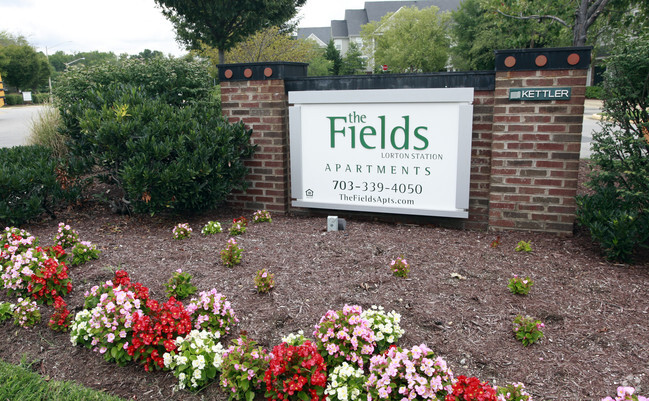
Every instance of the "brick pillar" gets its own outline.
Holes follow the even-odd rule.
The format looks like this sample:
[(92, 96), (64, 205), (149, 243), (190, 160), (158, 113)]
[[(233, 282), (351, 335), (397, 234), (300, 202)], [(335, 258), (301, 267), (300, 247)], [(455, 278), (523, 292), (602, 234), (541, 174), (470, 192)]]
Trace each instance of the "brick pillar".
[(252, 130), (251, 143), (257, 146), (256, 152), (250, 160), (244, 161), (249, 170), (246, 180), (249, 184), (247, 191), (235, 191), (227, 200), (231, 206), (248, 210), (264, 209), (284, 213), (288, 212), (290, 188), (289, 176), (288, 107), (284, 81), (285, 76), (297, 77), (306, 76), (307, 63), (284, 63), (271, 63), (228, 64), (219, 66), (219, 77), (221, 85), (221, 105), (223, 113), (231, 123), (241, 121)]
[[(590, 48), (535, 49), (496, 51), (496, 82), (495, 86), (489, 205), (489, 225), (491, 229), (514, 229), (553, 232), (563, 235), (572, 235), (576, 208), (575, 199), (577, 184), (587, 69), (590, 62)], [(532, 100), (542, 92), (522, 94), (522, 100), (509, 100), (520, 89), (543, 89), (570, 88), (570, 98), (566, 100)]]
[(470, 190), (469, 209), (469, 219), (464, 228), (486, 230), (489, 226), (489, 196), (491, 161), (491, 157), (494, 91), (474, 91), (472, 137)]

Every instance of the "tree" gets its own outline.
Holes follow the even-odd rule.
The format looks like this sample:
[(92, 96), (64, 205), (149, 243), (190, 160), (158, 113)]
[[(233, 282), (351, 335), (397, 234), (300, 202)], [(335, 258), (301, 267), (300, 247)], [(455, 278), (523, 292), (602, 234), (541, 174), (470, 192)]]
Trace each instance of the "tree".
[(330, 60), (331, 64), (328, 70), (329, 75), (339, 75), (342, 65), (342, 59), (341, 55), (339, 51), (334, 45), (333, 38), (328, 43), (324, 53), (325, 59)]
[(50, 68), (47, 59), (43, 53), (38, 53), (28, 44), (21, 45), (15, 44), (11, 44), (0, 48), (2, 63), (0, 69), (4, 81), (9, 85), (15, 87), (19, 90), (31, 89), (34, 90), (45, 83), (50, 74)]
[(365, 61), (362, 56), (362, 53), (358, 45), (354, 42), (350, 43), (350, 44), (346, 54), (345, 55), (342, 60), (342, 65), (340, 71), (341, 75), (349, 75), (358, 74), (362, 73), (365, 67)]
[[(584, 46), (589, 42), (588, 37), (589, 32), (599, 18), (616, 11), (627, 10), (637, 7), (642, 7), (646, 9), (646, 1), (642, 0), (578, 0), (570, 2), (541, 2), (510, 0), (503, 2), (499, 0), (492, 0), (496, 5), (496, 11), (505, 17), (522, 20), (555, 21), (572, 31), (572, 46)], [(529, 3), (526, 10), (521, 10), (519, 5)], [(569, 9), (567, 13), (560, 11), (563, 9)], [(558, 5), (559, 10), (555, 10)]]
[(363, 46), (369, 58), (373, 60), (375, 67), (385, 64), (389, 65), (391, 70), (395, 72), (428, 72), (444, 70), (448, 61), (449, 49), (451, 42), (447, 34), (450, 24), (450, 14), (439, 12), (439, 8), (434, 6), (420, 10), (414, 7), (405, 7), (394, 13), (389, 13), (377, 21), (364, 25), (361, 30), (361, 35), (363, 39)]
[(314, 56), (309, 62), (308, 71), (308, 76), (325, 76), (329, 75), (329, 72), (332, 67), (332, 62), (325, 57), (325, 49), (321, 48), (314, 42), (313, 44), (315, 49)]
[[(238, 44), (225, 54), (225, 62), (230, 63), (242, 63), (272, 61), (307, 62), (315, 56), (313, 42), (303, 39), (294, 39), (289, 32), (279, 27), (275, 26), (259, 31)], [(206, 46), (200, 53), (217, 63), (218, 61), (218, 50)]]
[(280, 25), (295, 16), (298, 7), (302, 6), (307, 0), (239, 0), (235, 1), (225, 0), (155, 0), (162, 10), (163, 14), (173, 23), (176, 30), (178, 41), (190, 49), (200, 50), (204, 44), (219, 50), (219, 63), (223, 63), (225, 59), (225, 52), (231, 49), (244, 38), (262, 29), (276, 25)]
[(6, 31), (0, 31), (0, 47), (3, 47), (11, 45), (29, 45), (27, 39), (22, 35), (17, 36), (10, 33)]
[(163, 58), (164, 54), (160, 51), (156, 50), (152, 51), (149, 49), (145, 49), (145, 50), (136, 55), (130, 57), (135, 58), (137, 58), (145, 60), (147, 60), (155, 58)]
[(452, 13), (453, 20), (452, 31), (455, 43), (452, 53), (453, 66), (458, 69), (471, 70), (489, 70), (494, 68), (494, 50), (499, 49), (567, 46), (570, 44), (570, 30), (553, 19), (546, 18), (521, 20), (506, 17), (496, 10), (506, 9), (508, 13), (528, 14), (535, 10), (541, 10), (545, 13), (553, 13), (567, 19), (572, 11), (569, 2), (535, 2), (528, 0), (502, 2), (494, 0), (464, 0), (456, 11)]
[[(587, 32), (597, 19), (604, 11), (611, 0), (578, 0), (576, 9), (573, 9), (574, 12), (572, 21), (564, 15), (544, 12), (543, 10), (539, 10), (536, 14), (516, 9), (520, 7), (519, 2), (514, 2), (510, 1), (503, 3), (501, 8), (496, 8), (497, 12), (506, 17), (521, 20), (537, 20), (541, 23), (543, 20), (554, 21), (572, 30), (572, 46), (585, 46), (587, 39)], [(542, 8), (548, 6), (553, 7), (555, 2), (543, 2)], [(510, 12), (515, 10), (515, 13)], [(555, 4), (562, 4), (558, 2)]]
[[(117, 56), (112, 52), (102, 52), (96, 51), (84, 52), (80, 52), (72, 54), (67, 54), (62, 51), (57, 51), (57, 52), (49, 56), (50, 63), (56, 72), (61, 72), (65, 71), (67, 67), (66, 64), (79, 59), (84, 58), (73, 65), (79, 66), (81, 65), (90, 66), (106, 64), (115, 64), (118, 60)], [(141, 58), (143, 53), (139, 53)], [(156, 50), (155, 52), (162, 54)], [(137, 58), (139, 56), (133, 56)]]

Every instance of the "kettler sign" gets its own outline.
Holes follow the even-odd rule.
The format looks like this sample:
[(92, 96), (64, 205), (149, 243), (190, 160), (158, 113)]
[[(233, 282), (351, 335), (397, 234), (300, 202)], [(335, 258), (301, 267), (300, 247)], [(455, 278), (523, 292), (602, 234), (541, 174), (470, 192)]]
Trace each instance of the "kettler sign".
[(316, 91), (289, 92), (290, 112), (291, 188), (293, 206), (300, 207), (464, 218), (468, 217), (472, 115), (473, 88), (455, 88), (451, 89), (420, 89)]
[(569, 100), (571, 97), (571, 87), (562, 87), (560, 88), (513, 88), (509, 89), (509, 100), (532, 101), (564, 100)]

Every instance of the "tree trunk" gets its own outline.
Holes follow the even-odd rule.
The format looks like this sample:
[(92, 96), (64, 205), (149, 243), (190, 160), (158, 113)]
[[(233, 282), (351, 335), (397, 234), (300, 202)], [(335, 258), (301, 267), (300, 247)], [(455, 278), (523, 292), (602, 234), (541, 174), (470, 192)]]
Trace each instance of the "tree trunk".
[(588, 26), (588, 6), (589, 0), (581, 0), (579, 6), (575, 12), (575, 20), (573, 28), (573, 46), (584, 46), (586, 43), (587, 32)]
[(220, 49), (218, 50), (219, 64), (225, 64), (225, 52), (223, 50)]
[(590, 27), (596, 20), (610, 2), (612, 0), (580, 0), (579, 6), (575, 12), (575, 22), (573, 28), (573, 46), (586, 46), (587, 32)]

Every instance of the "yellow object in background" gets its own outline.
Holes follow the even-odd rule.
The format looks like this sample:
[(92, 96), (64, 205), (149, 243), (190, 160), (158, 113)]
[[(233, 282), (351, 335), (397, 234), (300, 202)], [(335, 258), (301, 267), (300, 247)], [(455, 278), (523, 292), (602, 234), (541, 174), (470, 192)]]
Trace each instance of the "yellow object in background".
[(3, 84), (1, 76), (0, 77), (0, 107), (3, 107), (5, 104), (5, 93)]

